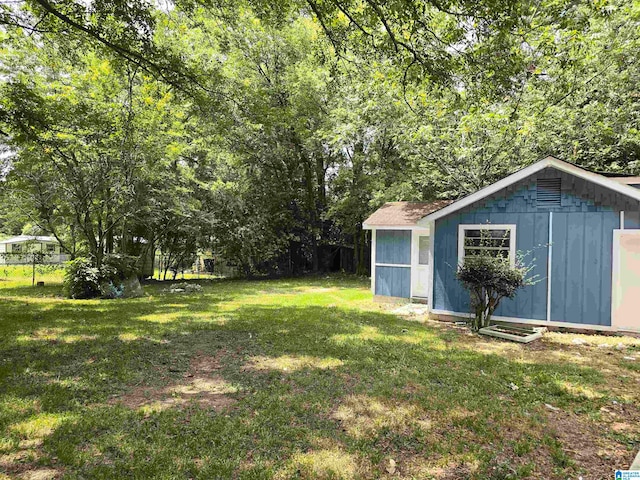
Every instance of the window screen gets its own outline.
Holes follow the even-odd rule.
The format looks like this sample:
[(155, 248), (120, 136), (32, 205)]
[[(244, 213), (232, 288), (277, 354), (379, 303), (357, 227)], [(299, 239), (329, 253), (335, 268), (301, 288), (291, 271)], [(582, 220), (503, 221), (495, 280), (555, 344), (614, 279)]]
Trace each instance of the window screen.
[(507, 229), (464, 229), (464, 257), (473, 256), (487, 255), (495, 257), (499, 257), (508, 258), (511, 250), (511, 230)]
[(429, 265), (429, 254), (430, 236), (419, 236), (419, 265)]

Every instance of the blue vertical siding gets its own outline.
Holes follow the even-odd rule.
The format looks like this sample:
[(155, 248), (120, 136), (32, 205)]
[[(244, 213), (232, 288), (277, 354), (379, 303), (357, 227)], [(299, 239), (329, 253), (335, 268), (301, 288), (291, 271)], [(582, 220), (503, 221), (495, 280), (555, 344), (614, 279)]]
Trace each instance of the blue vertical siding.
[(397, 297), (410, 298), (411, 267), (393, 267), (377, 266), (375, 269), (375, 294), (379, 295)]
[(411, 261), (411, 230), (376, 230), (376, 263), (380, 263), (406, 265), (410, 265)]
[[(407, 265), (411, 264), (411, 230), (376, 230), (376, 264), (386, 264)], [(375, 266), (375, 294), (377, 295), (410, 298), (411, 267), (404, 267)]]
[(613, 230), (619, 228), (619, 214), (612, 211), (581, 213), (555, 213), (553, 221), (553, 256), (551, 278), (551, 320), (585, 324), (609, 326), (611, 322), (611, 281)]
[[(436, 222), (434, 262), (434, 308), (459, 312), (469, 312), (469, 295), (455, 277), (458, 260), (458, 225), (463, 224), (516, 224), (516, 248), (523, 253), (523, 263), (536, 265), (530, 274), (542, 280), (546, 277), (548, 242), (548, 213), (533, 213), (525, 215), (513, 213), (493, 213), (483, 209), (479, 212), (465, 212), (449, 216)], [(546, 282), (539, 281), (534, 285), (526, 287), (513, 300), (504, 298), (495, 315), (542, 320), (546, 319)]]
[[(532, 272), (538, 282), (521, 290), (514, 299), (503, 300), (495, 315), (516, 318), (546, 320), (547, 297), (549, 214), (553, 211), (553, 251), (551, 277), (551, 321), (607, 326), (611, 324), (611, 281), (613, 230), (619, 228), (619, 213), (621, 201), (606, 189), (560, 173), (564, 176), (560, 207), (537, 208), (536, 201), (536, 178), (531, 178), (500, 193), (436, 221), (434, 234), (434, 262), (433, 309), (459, 312), (469, 312), (469, 296), (454, 276), (458, 260), (458, 225), (463, 224), (516, 224), (516, 249), (521, 252), (528, 252), (524, 263), (532, 263), (536, 266)], [(625, 215), (625, 227), (640, 228), (640, 215), (634, 212)]]

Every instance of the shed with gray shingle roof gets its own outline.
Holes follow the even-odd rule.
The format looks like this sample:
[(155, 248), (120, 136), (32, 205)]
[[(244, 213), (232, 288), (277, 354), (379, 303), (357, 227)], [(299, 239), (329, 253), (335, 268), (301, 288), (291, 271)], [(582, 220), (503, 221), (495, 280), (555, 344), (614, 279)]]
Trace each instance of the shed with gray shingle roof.
[(466, 318), (470, 313), (469, 294), (456, 278), (456, 269), (467, 257), (479, 255), (507, 259), (510, 265), (530, 264), (530, 275), (538, 280), (527, 285), (513, 298), (503, 299), (492, 316), (496, 321), (581, 329), (640, 332), (640, 176), (606, 172), (594, 172), (551, 157), (547, 157), (457, 201), (411, 202), (394, 202), (385, 204), (367, 219), (362, 226), (372, 231), (372, 291), (376, 297), (427, 301), (431, 318)]

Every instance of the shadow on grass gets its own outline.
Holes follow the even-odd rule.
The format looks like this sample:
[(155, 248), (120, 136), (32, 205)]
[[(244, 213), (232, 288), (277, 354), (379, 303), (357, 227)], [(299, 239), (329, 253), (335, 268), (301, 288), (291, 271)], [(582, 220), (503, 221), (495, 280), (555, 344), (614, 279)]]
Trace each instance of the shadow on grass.
[[(596, 411), (601, 405), (567, 386), (597, 391), (605, 384), (601, 372), (587, 366), (540, 361), (527, 363), (468, 349), (463, 334), (431, 328), (384, 313), (328, 306), (325, 292), (316, 292), (308, 299), (321, 305), (284, 305), (280, 302), (252, 304), (263, 295), (289, 295), (301, 282), (222, 282), (198, 295), (164, 295), (157, 287), (150, 296), (137, 300), (78, 302), (14, 298), (2, 301), (2, 359), (0, 365), (2, 450), (6, 455), (32, 449), (36, 458), (12, 468), (52, 468), (73, 478), (296, 478), (377, 478), (388, 473), (389, 458), (398, 463), (397, 473), (410, 477), (441, 473), (472, 478), (490, 478), (500, 454), (510, 457), (521, 477), (534, 471), (536, 457), (553, 453), (523, 446), (520, 454), (514, 453), (514, 444), (538, 445), (547, 425), (537, 409), (542, 403)], [(138, 385), (163, 387), (185, 380), (195, 355), (220, 358), (214, 374), (235, 387), (233, 406), (217, 411), (191, 404), (155, 411), (129, 408), (111, 401)], [(544, 473), (549, 478), (571, 472), (571, 466), (557, 463)], [(313, 288), (326, 288), (320, 280)]]

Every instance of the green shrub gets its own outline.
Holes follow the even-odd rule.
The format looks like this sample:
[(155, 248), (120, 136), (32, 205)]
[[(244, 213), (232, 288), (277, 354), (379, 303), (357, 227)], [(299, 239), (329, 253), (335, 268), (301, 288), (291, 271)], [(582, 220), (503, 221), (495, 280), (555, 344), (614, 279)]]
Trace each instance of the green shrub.
[(458, 267), (457, 278), (470, 293), (471, 306), (474, 317), (472, 328), (476, 330), (490, 325), (491, 317), (503, 298), (513, 298), (519, 289), (531, 283), (531, 279), (527, 279), (527, 275), (532, 267), (522, 266), (519, 261), (513, 267), (508, 259), (500, 257), (494, 257), (487, 255), (467, 256), (463, 264)]
[(123, 280), (135, 276), (139, 276), (139, 272), (138, 257), (121, 254), (109, 254), (104, 257), (101, 269), (101, 276), (103, 280), (107, 280), (116, 284)]
[(100, 270), (94, 266), (92, 261), (88, 258), (80, 257), (66, 263), (63, 286), (66, 297), (77, 299), (95, 298), (100, 295)]
[(108, 298), (118, 298), (125, 296), (124, 287), (125, 280), (137, 277), (139, 272), (137, 257), (119, 254), (110, 254), (104, 257), (102, 266), (98, 268), (94, 266), (92, 261), (87, 258), (78, 258), (67, 263), (65, 268), (64, 289), (65, 295), (70, 298), (78, 299), (95, 298), (101, 296)]

